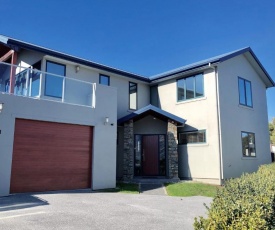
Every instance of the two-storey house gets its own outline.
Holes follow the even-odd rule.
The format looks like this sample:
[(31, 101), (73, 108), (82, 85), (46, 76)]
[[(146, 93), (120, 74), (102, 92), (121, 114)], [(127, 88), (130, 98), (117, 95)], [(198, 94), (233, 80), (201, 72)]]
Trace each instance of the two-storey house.
[(0, 196), (12, 193), (87, 188), (95, 189), (114, 188), (117, 180), (135, 181), (143, 178), (178, 179), (191, 179), (220, 184), (226, 179), (239, 176), (244, 172), (254, 172), (259, 165), (271, 162), (269, 144), (266, 96), (266, 89), (275, 85), (273, 81), (250, 48), (246, 48), (176, 69), (165, 73), (150, 77), (141, 76), (42, 47), (0, 35), (0, 173), (1, 177)]

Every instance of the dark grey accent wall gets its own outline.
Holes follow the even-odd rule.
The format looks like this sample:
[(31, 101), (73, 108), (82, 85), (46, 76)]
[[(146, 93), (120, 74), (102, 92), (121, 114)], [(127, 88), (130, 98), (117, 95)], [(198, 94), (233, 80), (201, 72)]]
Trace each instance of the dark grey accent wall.
[(150, 115), (149, 115), (144, 118), (135, 122), (134, 123), (134, 134), (166, 134), (167, 132), (167, 122), (165, 122), (154, 117)]

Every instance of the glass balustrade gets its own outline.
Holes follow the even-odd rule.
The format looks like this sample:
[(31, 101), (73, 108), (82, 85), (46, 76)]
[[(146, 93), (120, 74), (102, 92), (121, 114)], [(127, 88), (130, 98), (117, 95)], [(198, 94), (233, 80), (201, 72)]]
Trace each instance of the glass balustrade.
[[(57, 75), (40, 71), (35, 69), (19, 67), (20, 66), (13, 66), (6, 63), (0, 62), (0, 92), (13, 94), (19, 96), (23, 96), (27, 97), (38, 98), (48, 100), (54, 100), (66, 103), (95, 107), (95, 84), (67, 77)], [(14, 83), (13, 90), (10, 90), (11, 85), (10, 82), (10, 78), (11, 68), (16, 68), (16, 73), (14, 77)]]

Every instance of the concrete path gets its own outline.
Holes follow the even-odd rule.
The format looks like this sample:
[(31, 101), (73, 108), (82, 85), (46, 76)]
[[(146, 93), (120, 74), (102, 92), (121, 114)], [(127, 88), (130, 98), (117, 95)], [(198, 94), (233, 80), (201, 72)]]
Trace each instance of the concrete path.
[(167, 195), (165, 187), (163, 184), (155, 184), (157, 183), (151, 184), (153, 183), (148, 184), (144, 183), (140, 183), (139, 185), (139, 189), (141, 194), (152, 195)]
[(89, 190), (83, 191), (75, 191), (53, 192), (37, 194), (23, 194), (13, 195), (9, 197), (0, 197), (0, 229), (25, 230), (49, 230), (53, 229), (70, 230), (80, 229), (83, 230), (100, 230), (104, 229), (121, 230), (139, 230), (149, 229), (151, 230), (182, 229), (186, 230), (193, 229), (194, 218), (201, 215), (205, 216), (207, 210), (202, 203), (209, 204), (213, 199), (205, 197), (174, 197), (154, 195), (133, 194), (111, 193), (94, 193)]

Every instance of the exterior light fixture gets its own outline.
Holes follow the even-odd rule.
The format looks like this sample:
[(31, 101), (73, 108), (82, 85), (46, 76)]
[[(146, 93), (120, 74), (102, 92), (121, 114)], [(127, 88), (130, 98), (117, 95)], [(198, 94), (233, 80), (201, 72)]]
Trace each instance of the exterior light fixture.
[(107, 125), (109, 122), (109, 117), (105, 117), (104, 125)]
[(4, 103), (1, 103), (0, 101), (0, 114), (2, 112)]
[(80, 68), (81, 67), (77, 65), (76, 67), (75, 65), (75, 71), (76, 73), (79, 72)]

